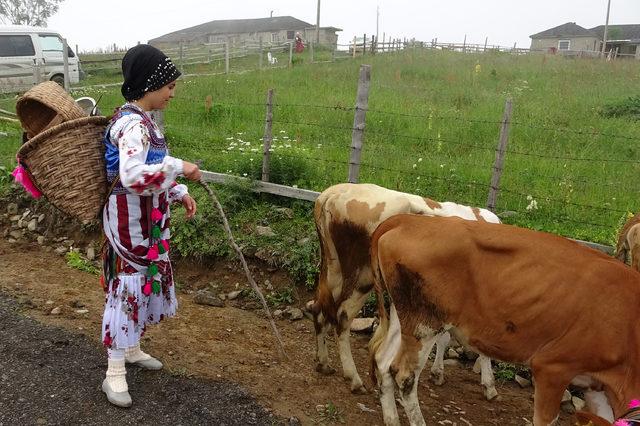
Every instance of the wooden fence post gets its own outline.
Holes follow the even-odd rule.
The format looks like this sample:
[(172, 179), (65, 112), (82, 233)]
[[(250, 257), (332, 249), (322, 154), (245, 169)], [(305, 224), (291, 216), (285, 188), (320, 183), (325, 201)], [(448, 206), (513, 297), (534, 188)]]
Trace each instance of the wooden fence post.
[(288, 65), (290, 69), (293, 65), (292, 58), (293, 60), (293, 42), (290, 42), (289, 45), (289, 60)]
[(354, 118), (354, 122), (352, 134), (352, 140), (349, 167), (348, 182), (353, 183), (358, 183), (361, 153), (363, 144), (364, 136), (366, 113), (368, 106), (368, 100), (371, 72), (371, 65), (361, 65), (360, 70)]
[(357, 38), (355, 35), (353, 41), (353, 46), (352, 57), (355, 58), (356, 56), (356, 54)]
[(312, 64), (314, 61), (314, 44), (312, 40), (309, 44), (310, 54), (311, 59), (310, 60)]
[(63, 50), (63, 65), (64, 83), (64, 87), (65, 91), (69, 92), (70, 88), (69, 70), (68, 49), (68, 44), (66, 38), (62, 38)]
[(259, 69), (262, 69), (263, 67), (263, 58), (264, 54), (263, 49), (263, 40), (261, 36), (259, 39)]
[(267, 97), (266, 113), (265, 124), (265, 128), (263, 140), (263, 154), (262, 177), (263, 182), (269, 182), (269, 172), (270, 152), (272, 140), (272, 131), (273, 109), (273, 89), (269, 89)]
[(367, 36), (365, 32), (363, 39), (363, 56), (365, 56), (366, 52), (367, 40)]
[(487, 208), (495, 213), (496, 204), (500, 186), (501, 175), (503, 170), (504, 158), (508, 141), (512, 109), (512, 99), (506, 99), (505, 108), (501, 128), (499, 142), (497, 148), (489, 192), (487, 203)]
[(225, 42), (225, 73), (228, 74), (229, 74), (229, 70), (230, 66), (229, 61), (230, 63), (229, 57), (229, 53), (230, 49), (229, 44), (229, 39), (228, 36)]

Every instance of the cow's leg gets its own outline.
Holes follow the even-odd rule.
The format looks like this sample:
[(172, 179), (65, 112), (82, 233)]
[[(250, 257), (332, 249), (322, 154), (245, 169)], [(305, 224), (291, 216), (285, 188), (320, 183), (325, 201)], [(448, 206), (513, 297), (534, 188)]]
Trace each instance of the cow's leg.
[(394, 305), (392, 304), (390, 309), (390, 313), (387, 326), (383, 322), (376, 331), (370, 343), (370, 350), (372, 351), (375, 373), (378, 380), (380, 393), (380, 401), (385, 425), (390, 426), (400, 426), (400, 421), (397, 410), (395, 396), (395, 388), (396, 384), (391, 373), (391, 365), (394, 360), (400, 351), (401, 345), (401, 335), (399, 319)]
[(545, 426), (554, 425), (557, 420), (564, 391), (571, 381), (571, 377), (567, 377), (561, 369), (546, 366), (536, 368), (535, 362), (532, 362), (532, 371), (535, 378), (534, 405), (534, 413), (533, 420), (534, 426)]
[[(442, 333), (436, 336), (434, 332), (429, 332), (425, 337), (421, 338), (418, 347), (420, 348), (417, 355), (417, 364), (406, 363), (402, 366), (407, 370), (405, 375), (402, 374), (402, 370), (396, 374), (396, 381), (399, 387), (401, 402), (404, 408), (409, 421), (410, 425), (421, 426), (426, 425), (420, 408), (417, 390), (420, 375), (436, 342), (441, 339)], [(408, 345), (403, 345), (403, 349), (407, 358), (412, 359)]]
[(435, 358), (433, 364), (431, 368), (431, 376), (434, 383), (439, 386), (444, 384), (445, 381), (444, 376), (444, 355), (445, 351), (449, 344), (450, 340), (450, 334), (448, 331), (438, 335), (436, 342), (436, 349)]
[(368, 393), (357, 371), (351, 350), (350, 341), (350, 328), (352, 320), (358, 313), (364, 304), (371, 287), (365, 287), (363, 290), (356, 289), (350, 297), (342, 303), (339, 309), (339, 313), (337, 330), (338, 336), (338, 346), (340, 358), (343, 370), (343, 375), (345, 379), (350, 381), (351, 392), (361, 394)]
[(482, 354), (479, 354), (478, 361), (480, 366), (481, 374), (481, 383), (485, 389), (485, 396), (488, 401), (490, 401), (497, 397), (498, 393), (495, 387), (494, 373), (493, 372), (490, 358)]
[(328, 348), (326, 339), (331, 326), (331, 325), (327, 320), (323, 312), (317, 312), (314, 308), (314, 326), (316, 334), (316, 371), (326, 375), (335, 373), (335, 369), (329, 365)]

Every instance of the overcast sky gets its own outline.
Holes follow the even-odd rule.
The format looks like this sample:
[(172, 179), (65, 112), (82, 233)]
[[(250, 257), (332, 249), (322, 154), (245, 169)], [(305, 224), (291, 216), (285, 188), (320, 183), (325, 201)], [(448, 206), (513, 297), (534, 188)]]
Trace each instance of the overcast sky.
[[(376, 34), (376, 6), (380, 9), (379, 36), (406, 37), (426, 41), (436, 38), (442, 42), (462, 42), (466, 35), (468, 43), (483, 44), (486, 36), (490, 45), (530, 47), (530, 35), (569, 22), (574, 22), (586, 28), (605, 24), (607, 0), (379, 0), (321, 0), (320, 25), (341, 28), (339, 43), (346, 43), (355, 35)], [(273, 10), (273, 16), (292, 16), (314, 25), (316, 21), (317, 0), (110, 0), (106, 1), (86, 0), (65, 0), (56, 15), (49, 19), (49, 27), (56, 29), (66, 38), (71, 46), (78, 45), (81, 51), (102, 48), (115, 43), (121, 46), (131, 46), (176, 30), (219, 19), (238, 19), (268, 17)], [(611, 0), (610, 24), (640, 24), (640, 0)]]

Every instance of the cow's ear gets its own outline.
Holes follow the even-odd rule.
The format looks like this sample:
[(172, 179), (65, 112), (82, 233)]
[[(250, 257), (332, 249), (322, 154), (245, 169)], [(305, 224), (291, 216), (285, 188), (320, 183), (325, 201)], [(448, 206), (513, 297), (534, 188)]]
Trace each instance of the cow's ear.
[(592, 413), (580, 411), (576, 413), (577, 422), (575, 422), (576, 426), (611, 426), (610, 422)]

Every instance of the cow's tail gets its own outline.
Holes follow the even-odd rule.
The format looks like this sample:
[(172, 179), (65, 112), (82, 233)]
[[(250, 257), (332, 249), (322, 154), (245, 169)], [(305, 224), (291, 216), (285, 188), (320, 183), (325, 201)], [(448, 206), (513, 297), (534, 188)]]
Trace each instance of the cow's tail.
[(375, 295), (377, 300), (379, 319), (379, 324), (369, 343), (370, 365), (370, 376), (375, 386), (377, 381), (375, 356), (382, 343), (387, 335), (389, 328), (389, 315), (386, 309), (384, 296), (386, 287), (380, 268), (380, 264), (378, 254), (378, 241), (385, 231), (380, 225), (372, 236), (371, 241), (370, 253)]

